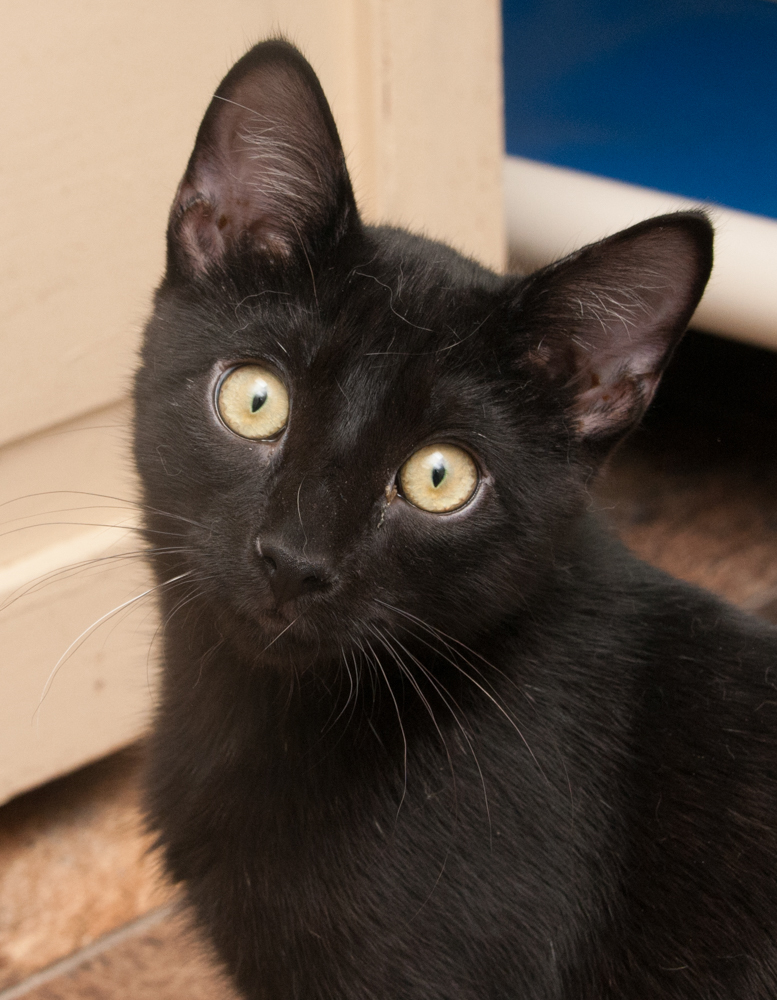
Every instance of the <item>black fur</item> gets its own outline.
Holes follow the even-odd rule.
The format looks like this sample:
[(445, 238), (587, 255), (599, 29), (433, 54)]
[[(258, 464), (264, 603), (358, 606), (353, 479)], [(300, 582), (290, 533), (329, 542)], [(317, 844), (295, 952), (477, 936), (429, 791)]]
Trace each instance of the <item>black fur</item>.
[[(586, 484), (611, 448), (641, 416), (703, 290), (711, 265), (712, 229), (700, 213), (652, 219), (525, 279), (498, 277), (441, 245), (396, 230), (365, 227), (358, 218), (333, 120), (311, 69), (291, 46), (270, 41), (251, 50), (228, 75), (206, 116), (170, 219), (168, 267), (148, 326), (136, 386), (136, 444), (165, 630), (163, 684), (151, 745), (147, 805), (172, 877), (183, 882), (195, 912), (247, 998), (389, 1000), (772, 998), (777, 995), (775, 781), (776, 636), (771, 628), (635, 560), (590, 513)], [(239, 438), (219, 420), (213, 398), (221, 373), (244, 360), (272, 366), (290, 389), (288, 428), (272, 443)], [(397, 472), (415, 449), (445, 440), (473, 455), (481, 481), (471, 503), (447, 515), (423, 512), (397, 492)], [(278, 605), (257, 540), (317, 583)]]

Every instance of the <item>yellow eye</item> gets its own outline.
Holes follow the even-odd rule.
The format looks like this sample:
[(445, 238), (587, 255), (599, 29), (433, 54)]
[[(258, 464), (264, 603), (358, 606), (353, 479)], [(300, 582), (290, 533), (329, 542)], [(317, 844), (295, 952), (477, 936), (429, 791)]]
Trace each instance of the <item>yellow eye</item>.
[(400, 483), (404, 497), (416, 506), (429, 512), (445, 512), (454, 510), (464, 505), (474, 494), (478, 481), (477, 467), (468, 453), (462, 449), (448, 444), (426, 446), (412, 455), (403, 466), (400, 472)]
[(278, 377), (265, 368), (255, 365), (244, 365), (228, 373), (219, 386), (217, 402), (220, 415), (229, 428), (239, 435), (251, 439), (266, 439), (274, 437), (286, 426), (289, 412), (289, 399), (287, 390)]

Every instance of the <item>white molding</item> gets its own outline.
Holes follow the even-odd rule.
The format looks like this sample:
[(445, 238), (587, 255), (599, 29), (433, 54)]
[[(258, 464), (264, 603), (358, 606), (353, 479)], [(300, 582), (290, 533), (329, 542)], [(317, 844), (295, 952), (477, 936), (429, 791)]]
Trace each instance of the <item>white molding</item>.
[[(0, 568), (0, 692), (0, 803), (29, 788), (88, 763), (137, 739), (146, 729), (153, 700), (154, 654), (152, 643), (158, 619), (150, 602), (127, 603), (150, 588), (149, 574), (138, 552), (137, 534), (126, 525), (88, 530)], [(109, 613), (122, 605), (127, 607), (114, 618)]]

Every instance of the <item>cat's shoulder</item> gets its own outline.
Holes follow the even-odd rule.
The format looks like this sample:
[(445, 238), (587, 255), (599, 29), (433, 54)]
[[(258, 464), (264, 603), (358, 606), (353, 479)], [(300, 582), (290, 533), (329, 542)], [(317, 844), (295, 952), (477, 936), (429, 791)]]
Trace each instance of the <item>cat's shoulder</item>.
[(584, 519), (579, 529), (575, 570), (580, 607), (590, 620), (597, 620), (602, 630), (612, 629), (620, 642), (640, 647), (643, 656), (665, 663), (696, 664), (711, 672), (731, 665), (763, 667), (768, 682), (769, 666), (777, 684), (777, 626), (745, 611), (719, 596), (691, 582), (679, 579), (635, 556), (596, 515)]

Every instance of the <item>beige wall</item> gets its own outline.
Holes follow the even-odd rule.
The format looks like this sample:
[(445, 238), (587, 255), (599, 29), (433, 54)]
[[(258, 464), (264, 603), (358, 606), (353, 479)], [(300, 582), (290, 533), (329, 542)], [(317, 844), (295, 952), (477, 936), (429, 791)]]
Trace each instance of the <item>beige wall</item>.
[[(134, 555), (132, 504), (80, 495), (78, 491), (131, 500), (134, 491), (126, 454), (130, 413), (126, 401), (140, 329), (162, 266), (166, 212), (209, 96), (229, 66), (253, 41), (280, 30), (302, 46), (322, 78), (340, 128), (360, 202), (368, 218), (403, 223), (449, 242), (494, 266), (503, 262), (501, 89), (497, 0), (136, 0), (131, 5), (94, 0), (5, 0), (0, 9), (4, 56), (0, 69), (0, 186), (4, 200), (0, 220), (0, 573), (0, 751), (0, 800), (117, 747), (142, 732), (152, 697), (155, 621), (148, 600), (138, 600), (88, 634), (62, 663), (38, 714), (35, 708), (56, 664), (83, 630), (144, 591), (145, 572)], [(117, 556), (78, 573), (67, 567), (105, 556)]]

